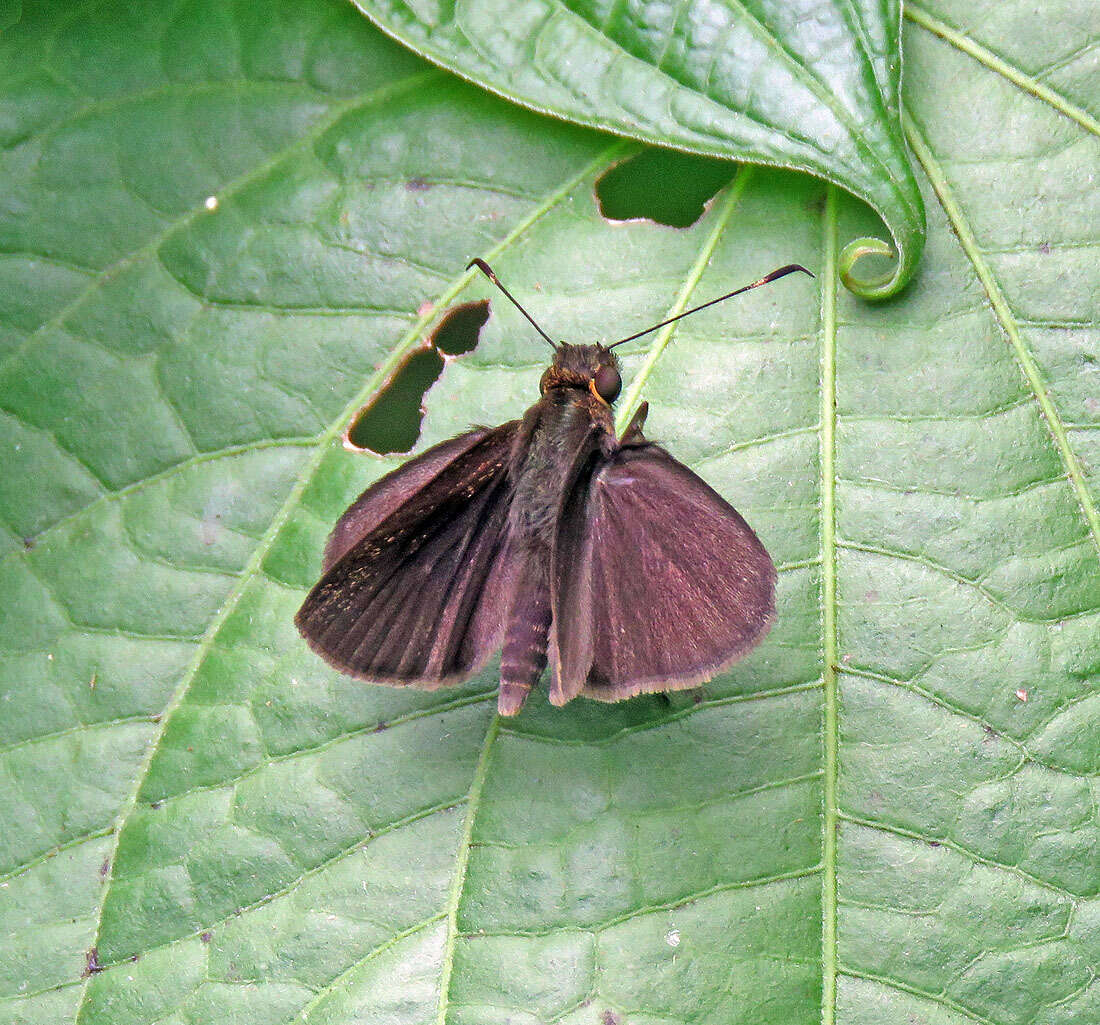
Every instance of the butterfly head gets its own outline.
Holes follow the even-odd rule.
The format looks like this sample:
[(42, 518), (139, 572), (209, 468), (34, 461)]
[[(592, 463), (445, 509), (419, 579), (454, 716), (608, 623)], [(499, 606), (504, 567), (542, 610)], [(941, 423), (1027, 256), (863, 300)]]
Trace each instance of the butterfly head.
[(616, 356), (602, 345), (577, 345), (561, 342), (556, 347), (552, 364), (544, 373), (540, 382), (540, 391), (543, 395), (553, 388), (580, 388), (588, 391), (606, 406), (612, 404), (620, 393), (622, 383), (619, 364)]

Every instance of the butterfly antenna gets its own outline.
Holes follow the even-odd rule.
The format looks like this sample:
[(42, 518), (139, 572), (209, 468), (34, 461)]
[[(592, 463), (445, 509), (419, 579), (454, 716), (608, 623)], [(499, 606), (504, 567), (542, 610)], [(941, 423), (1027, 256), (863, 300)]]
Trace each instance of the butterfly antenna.
[(488, 264), (479, 258), (474, 258), (467, 266), (467, 270), (475, 266), (485, 274), (488, 278), (512, 303), (523, 315), (543, 338), (556, 350), (557, 346), (554, 342), (523, 307), (502, 284)]
[(607, 347), (609, 349), (633, 340), (728, 299), (771, 282), (795, 272), (802, 272), (813, 278), (813, 274), (803, 266), (795, 264), (790, 264), (777, 269), (760, 279), (684, 312), (620, 340)]

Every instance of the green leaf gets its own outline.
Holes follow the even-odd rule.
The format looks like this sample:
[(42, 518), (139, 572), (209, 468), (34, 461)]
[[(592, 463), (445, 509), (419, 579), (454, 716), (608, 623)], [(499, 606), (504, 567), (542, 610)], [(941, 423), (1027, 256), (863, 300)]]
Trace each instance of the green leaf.
[[(349, 7), (323, 0), (231, 8), (202, 1), (179, 6), (31, 5), (0, 39), (0, 653), (0, 1023), (25, 1025), (243, 1022), (654, 1025), (678, 1023), (1079, 1025), (1100, 1017), (1096, 785), (1100, 767), (1100, 353), (1095, 172), (1100, 146), (1084, 0), (1035, 19), (1033, 4), (954, 1), (908, 8), (906, 122), (931, 215), (927, 257), (904, 298), (868, 307), (837, 288), (841, 241), (874, 226), (866, 207), (800, 173), (745, 168), (688, 229), (600, 215), (594, 183), (634, 145), (526, 112), (445, 76), (383, 38)], [(368, 482), (399, 462), (345, 452), (339, 434), (452, 304), (486, 298), (495, 303), (476, 350), (451, 360), (428, 396), (422, 444), (520, 413), (535, 395), (546, 347), (465, 263), (482, 255), (557, 336), (578, 340), (620, 337), (796, 258), (820, 273), (817, 281), (792, 277), (625, 347), (628, 400), (651, 402), (650, 431), (739, 507), (780, 565), (780, 618), (764, 646), (700, 695), (550, 708), (540, 695), (515, 721), (495, 719), (493, 669), (464, 686), (430, 694), (367, 686), (332, 672), (307, 651), (291, 624), (334, 518)]]
[[(654, 144), (766, 166), (801, 169), (847, 189), (879, 212), (893, 239), (893, 246), (871, 236), (851, 240), (839, 258), (844, 284), (865, 299), (895, 295), (912, 278), (925, 242), (925, 214), (921, 193), (909, 161), (899, 118), (900, 53), (898, 0), (853, 3), (849, 0), (791, 0), (721, 4), (703, 0), (674, 4), (623, 3), (619, 0), (530, 0), (520, 6), (504, 0), (352, 0), (377, 26), (421, 55), (491, 91), (538, 111)], [(854, 265), (864, 257), (895, 257), (888, 270), (870, 278), (856, 275)]]

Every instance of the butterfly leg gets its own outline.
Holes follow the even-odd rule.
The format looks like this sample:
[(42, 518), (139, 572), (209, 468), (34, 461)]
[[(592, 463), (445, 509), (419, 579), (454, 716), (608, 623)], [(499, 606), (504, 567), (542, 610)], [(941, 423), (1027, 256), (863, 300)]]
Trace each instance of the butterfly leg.
[(544, 670), (547, 660), (547, 641), (551, 618), (549, 586), (541, 574), (531, 574), (536, 578), (520, 582), (512, 607), (502, 655), (498, 710), (500, 715), (511, 716), (518, 713)]

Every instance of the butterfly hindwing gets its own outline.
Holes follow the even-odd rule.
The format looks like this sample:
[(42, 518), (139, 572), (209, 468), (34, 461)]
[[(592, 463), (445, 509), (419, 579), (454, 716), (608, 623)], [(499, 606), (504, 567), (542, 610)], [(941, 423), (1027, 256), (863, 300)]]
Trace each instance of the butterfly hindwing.
[(567, 497), (560, 516), (553, 560), (552, 585), (551, 701), (560, 705), (580, 693), (602, 700), (617, 700), (634, 694), (692, 687), (748, 652), (765, 635), (774, 618), (775, 569), (765, 549), (741, 516), (700, 478), (658, 446), (638, 440), (608, 455), (598, 453)]
[(368, 489), (337, 523), (326, 549), (325, 572), (300, 609), (295, 621), (311, 647), (341, 671), (369, 680), (434, 689), (476, 672), (500, 645), (505, 623), (500, 610), (509, 608), (516, 568), (507, 547), (508, 515), (513, 491), (507, 472), (517, 421), (492, 430), (476, 430), (433, 448)]

